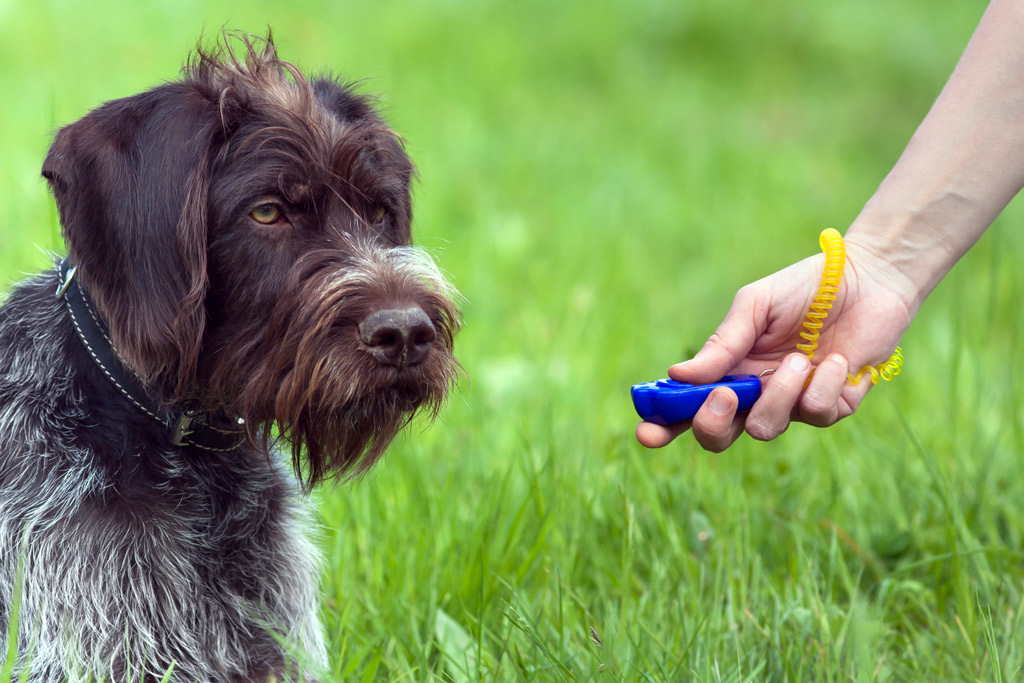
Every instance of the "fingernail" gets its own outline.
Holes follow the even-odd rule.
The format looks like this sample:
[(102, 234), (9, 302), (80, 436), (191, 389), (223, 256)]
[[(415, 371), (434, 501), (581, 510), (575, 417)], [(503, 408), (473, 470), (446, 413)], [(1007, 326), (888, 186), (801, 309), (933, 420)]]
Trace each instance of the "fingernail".
[(788, 359), (788, 364), (791, 369), (797, 372), (805, 372), (809, 367), (809, 361), (807, 357), (801, 354), (794, 354)]
[(709, 404), (710, 410), (717, 415), (724, 415), (728, 414), (731, 408), (731, 403), (727, 397), (720, 392), (713, 392), (711, 396), (711, 400)]
[(840, 354), (834, 353), (829, 355), (827, 359), (839, 365), (843, 368), (848, 368), (849, 364), (846, 358)]

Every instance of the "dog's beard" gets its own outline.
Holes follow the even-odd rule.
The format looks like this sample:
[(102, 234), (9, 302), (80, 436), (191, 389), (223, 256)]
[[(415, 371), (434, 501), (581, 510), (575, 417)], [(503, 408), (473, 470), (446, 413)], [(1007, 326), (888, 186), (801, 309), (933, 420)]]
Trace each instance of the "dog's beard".
[[(420, 411), (436, 416), (460, 370), (451, 350), (459, 316), (453, 292), (427, 257), (412, 247), (380, 249), (366, 245), (353, 250), (342, 259), (335, 250), (306, 253), (294, 267), (270, 314), (251, 320), (247, 330), (238, 330), (222, 345), (213, 365), (210, 386), (221, 410), (244, 419), (250, 441), (264, 449), (286, 443), (297, 473), (308, 488), (326, 479), (358, 476), (370, 468), (381, 456), (396, 434)], [(420, 307), (430, 319), (437, 335), (426, 358), (416, 365), (400, 367), (380, 363), (361, 345), (357, 326), (370, 312), (398, 305)]]

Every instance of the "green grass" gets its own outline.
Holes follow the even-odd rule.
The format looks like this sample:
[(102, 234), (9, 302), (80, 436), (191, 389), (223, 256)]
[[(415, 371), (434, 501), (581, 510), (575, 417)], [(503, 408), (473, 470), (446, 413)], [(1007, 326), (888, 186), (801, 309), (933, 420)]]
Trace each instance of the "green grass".
[(911, 681), (1019, 681), (1024, 660), (1024, 476), (1022, 269), (1024, 206), (1015, 202), (926, 304), (903, 343), (908, 361), (898, 382), (874, 390), (857, 416), (825, 431), (798, 425), (772, 444), (743, 440), (723, 455), (707, 455), (687, 438), (654, 453), (636, 445), (628, 388), (696, 350), (720, 320), (737, 288), (815, 251), (821, 227), (845, 228), (889, 169), (954, 65), (985, 3), (777, 0), (575, 2), (420, 0), (392, 3), (213, 1), (80, 3), (0, 0), (0, 179), (6, 211), (0, 226), (0, 282), (6, 284), (47, 264), (46, 250), (60, 250), (56, 214), (37, 173), (53, 130), (103, 101), (172, 78), (202, 30), (210, 38), (224, 25), (258, 32), (273, 25), (283, 56), (309, 69), (328, 66), (377, 92), (419, 166), (416, 231), (469, 301), (457, 350), (469, 377), (436, 424), (415, 424), (368, 479), (317, 495), (322, 517), (324, 613), (334, 681)]

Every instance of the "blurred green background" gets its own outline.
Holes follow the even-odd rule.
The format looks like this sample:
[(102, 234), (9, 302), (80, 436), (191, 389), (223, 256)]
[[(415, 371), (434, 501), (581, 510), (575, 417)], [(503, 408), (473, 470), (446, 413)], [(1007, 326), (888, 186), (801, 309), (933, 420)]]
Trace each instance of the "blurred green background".
[(769, 445), (743, 440), (725, 454), (711, 457), (686, 438), (659, 452), (637, 446), (628, 389), (696, 351), (721, 319), (738, 287), (815, 252), (822, 227), (847, 227), (893, 163), (944, 83), (985, 7), (982, 1), (719, 0), (294, 2), (0, 0), (0, 183), (6, 206), (0, 223), (0, 284), (47, 266), (49, 251), (61, 251), (56, 212), (38, 172), (54, 131), (99, 104), (174, 78), (197, 40), (214, 41), (223, 27), (261, 33), (272, 26), (281, 56), (308, 71), (329, 70), (375, 94), (417, 164), (415, 236), (433, 253), (467, 300), (457, 351), (468, 376), (436, 424), (415, 423), (373, 475), (340, 489), (320, 492), (326, 620), (336, 680), (1011, 680), (1024, 662), (1017, 619), (1024, 604), (1021, 370), (1022, 208), (1015, 202), (926, 304), (904, 342), (908, 362), (899, 381), (873, 391), (858, 415), (826, 431), (797, 426)]

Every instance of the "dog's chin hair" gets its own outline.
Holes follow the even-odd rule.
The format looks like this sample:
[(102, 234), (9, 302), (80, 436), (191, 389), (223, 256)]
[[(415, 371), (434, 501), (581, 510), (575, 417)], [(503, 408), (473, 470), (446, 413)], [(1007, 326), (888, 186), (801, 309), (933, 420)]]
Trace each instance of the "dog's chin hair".
[[(228, 343), (211, 382), (217, 397), (230, 397), (222, 408), (245, 419), (250, 441), (265, 450), (282, 443), (290, 450), (297, 473), (307, 489), (327, 479), (345, 479), (362, 475), (377, 461), (396, 434), (419, 412), (435, 417), (462, 369), (452, 354), (453, 339), (460, 323), (454, 292), (427, 253), (412, 247), (385, 248), (357, 244), (342, 263), (335, 252), (310, 252), (300, 259), (264, 330), (239, 331), (249, 338)], [(430, 318), (437, 335), (429, 356), (419, 364), (401, 369), (381, 364), (363, 350), (358, 338), (358, 322), (382, 300), (420, 306)]]
[[(436, 417), (447, 396), (453, 378), (457, 372), (454, 361), (445, 361), (446, 367), (435, 373), (440, 379), (427, 385), (408, 383), (397, 377), (392, 379), (388, 391), (364, 393), (358, 387), (359, 374), (363, 369), (337, 367), (331, 371), (329, 361), (315, 364), (314, 373), (321, 369), (335, 381), (329, 381), (303, 370), (304, 361), (300, 358), (295, 370), (279, 385), (271, 413), (266, 415), (267, 404), (250, 406), (251, 413), (264, 417), (246, 422), (248, 438), (267, 452), (282, 444), (290, 451), (296, 474), (307, 490), (324, 481), (355, 478), (367, 472), (380, 458), (394, 437), (417, 415), (422, 414), (432, 419)], [(380, 382), (380, 374), (398, 375), (397, 371), (380, 373), (369, 382)], [(309, 386), (318, 386), (315, 392)]]
[(416, 414), (425, 413), (434, 418), (444, 398), (444, 394), (427, 398), (417, 397), (396, 401), (393, 395), (341, 406), (333, 410), (322, 409), (318, 412), (306, 407), (296, 415), (285, 420), (271, 419), (250, 428), (249, 439), (259, 439), (261, 447), (267, 449), (283, 446), (290, 451), (295, 472), (306, 490), (324, 482), (356, 478), (370, 470), (381, 457), (395, 436)]
[[(308, 78), (278, 57), (271, 40), (239, 35), (239, 42), (198, 50), (178, 80), (107, 103), (58, 131), (41, 169), (56, 199), (68, 263), (15, 288), (0, 308), (0, 645), (11, 680), (150, 683), (173, 665), (175, 681), (292, 681), (310, 682), (330, 669), (317, 604), (318, 557), (307, 531), (313, 524), (312, 502), (299, 493), (321, 482), (358, 477), (379, 460), (398, 431), (417, 415), (435, 416), (462, 371), (451, 350), (459, 323), (458, 298), (424, 250), (410, 248), (414, 165), (369, 98), (327, 75)], [(260, 223), (252, 208), (265, 204), (282, 207), (285, 220)], [(16, 604), (21, 632), (5, 626)], [(93, 334), (83, 332), (84, 315), (94, 319)], [(245, 419), (243, 440), (231, 418)], [(288, 469), (290, 454), (300, 483)]]

